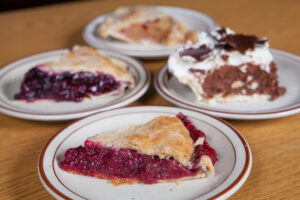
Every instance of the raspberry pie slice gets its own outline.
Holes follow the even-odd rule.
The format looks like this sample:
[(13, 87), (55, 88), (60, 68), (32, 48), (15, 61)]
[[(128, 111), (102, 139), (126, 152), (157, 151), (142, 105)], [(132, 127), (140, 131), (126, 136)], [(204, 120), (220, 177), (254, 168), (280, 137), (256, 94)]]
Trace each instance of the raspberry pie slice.
[(68, 172), (103, 179), (107, 179), (116, 185), (126, 183), (141, 183), (152, 184), (160, 182), (175, 182), (186, 179), (202, 178), (206, 176), (207, 171), (214, 173), (214, 165), (217, 160), (217, 155), (214, 149), (210, 147), (206, 140), (205, 134), (196, 128), (184, 115), (180, 113), (176, 117), (160, 116), (143, 125), (131, 126), (113, 131), (105, 132), (101, 134), (88, 138), (83, 146), (68, 149), (65, 153), (64, 160), (59, 163), (60, 168)]
[(110, 37), (129, 43), (136, 43), (145, 45), (154, 44), (160, 44), (170, 46), (179, 44), (184, 42), (188, 40), (196, 40), (196, 33), (190, 32), (184, 24), (165, 13), (153, 7), (141, 6), (135, 7), (123, 7), (118, 9), (114, 11), (113, 15), (106, 18), (100, 26), (98, 30), (100, 36), (106, 38)]
[(20, 100), (24, 100), (28, 102), (33, 102), (37, 100), (74, 101), (75, 102), (80, 102), (84, 100), (102, 97), (105, 94), (123, 93), (126, 89), (133, 88), (135, 85), (134, 78), (127, 68), (127, 65), (122, 61), (106, 57), (102, 55), (97, 51), (90, 47), (85, 47), (75, 46), (69, 53), (56, 60), (49, 62), (40, 64), (34, 67), (27, 72), (21, 85), (20, 92), (15, 95), (15, 99)]

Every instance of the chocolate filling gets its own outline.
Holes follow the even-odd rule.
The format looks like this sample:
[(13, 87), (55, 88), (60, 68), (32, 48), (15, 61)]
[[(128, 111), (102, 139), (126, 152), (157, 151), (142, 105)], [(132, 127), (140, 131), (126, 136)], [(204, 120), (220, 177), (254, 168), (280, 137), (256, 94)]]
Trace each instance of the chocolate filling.
[[(277, 66), (273, 61), (270, 65), (270, 74), (261, 69), (259, 65), (254, 65), (250, 63), (246, 63), (247, 67), (246, 73), (242, 72), (239, 67), (233, 66), (223, 66), (211, 72), (209, 72), (204, 81), (203, 85), (203, 89), (206, 95), (204, 96), (207, 98), (211, 98), (217, 94), (222, 94), (225, 96), (231, 94), (244, 95), (263, 94), (267, 94), (271, 96), (271, 101), (282, 95), (286, 92), (286, 88), (278, 86)], [(235, 82), (239, 82), (240, 84), (234, 87), (233, 86)], [(250, 87), (255, 83), (256, 87)]]

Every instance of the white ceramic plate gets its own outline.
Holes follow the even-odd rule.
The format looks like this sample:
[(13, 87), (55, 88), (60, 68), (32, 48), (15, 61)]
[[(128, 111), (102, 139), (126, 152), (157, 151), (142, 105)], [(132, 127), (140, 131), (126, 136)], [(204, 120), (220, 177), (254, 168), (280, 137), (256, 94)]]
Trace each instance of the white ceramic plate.
[(50, 121), (53, 120), (68, 120), (78, 118), (89, 115), (93, 113), (102, 111), (123, 106), (133, 102), (143, 95), (148, 89), (150, 82), (150, 73), (141, 63), (129, 57), (121, 55), (120, 54), (108, 51), (99, 51), (104, 55), (112, 57), (123, 61), (127, 63), (131, 72), (135, 75), (136, 87), (125, 92), (125, 94), (114, 95), (109, 97), (98, 100), (94, 100), (77, 103), (73, 102), (51, 102), (53, 103), (39, 101), (32, 103), (28, 103), (21, 101), (14, 101), (14, 95), (20, 90), (20, 86), (25, 73), (31, 68), (41, 63), (51, 61), (58, 58), (62, 55), (68, 53), (67, 49), (63, 50), (57, 50), (34, 55), (14, 62), (4, 67), (0, 71), (0, 112), (16, 117), (21, 118), (36, 120)]
[[(85, 28), (83, 32), (83, 39), (90, 45), (100, 49), (109, 49), (114, 50), (127, 55), (136, 57), (145, 58), (161, 58), (167, 56), (174, 51), (175, 47), (171, 48), (161, 45), (145, 45), (131, 44), (125, 43), (121, 41), (103, 38), (98, 35), (97, 29), (106, 17), (112, 15), (109, 13), (100, 16), (91, 21)], [(210, 31), (218, 25), (212, 18), (200, 12), (195, 11), (188, 9), (175, 7), (163, 6), (156, 6), (154, 7), (167, 13), (174, 18), (178, 19), (188, 26), (189, 29), (193, 31)]]
[[(223, 120), (198, 112), (183, 108), (152, 106), (134, 107), (122, 108), (96, 114), (80, 120), (66, 127), (59, 132), (49, 141), (41, 152), (38, 164), (39, 175), (42, 182), (46, 189), (55, 197), (59, 199), (116, 199), (120, 200), (125, 199), (142, 199), (146, 200), (161, 199), (167, 200), (186, 199), (206, 199), (211, 198), (226, 199), (240, 188), (247, 178), (250, 172), (252, 163), (252, 157), (250, 149), (244, 137), (235, 129)], [(206, 178), (183, 181), (181, 185), (177, 185), (174, 183), (164, 183), (149, 185), (145, 184), (125, 185), (115, 186), (105, 180), (67, 173), (58, 167), (58, 161), (62, 161), (65, 150), (82, 145), (87, 138), (105, 131), (121, 128), (130, 125), (136, 125), (145, 123), (158, 116), (163, 115), (175, 116), (179, 112), (185, 114), (195, 125), (207, 135), (208, 142), (216, 151), (218, 155), (218, 160), (215, 165), (215, 176), (210, 176)]]
[(285, 94), (274, 101), (262, 102), (253, 102), (251, 103), (247, 102), (212, 105), (197, 101), (196, 97), (190, 88), (182, 84), (174, 77), (168, 79), (167, 74), (167, 65), (164, 66), (159, 72), (156, 77), (155, 86), (160, 95), (170, 102), (179, 106), (197, 110), (197, 111), (201, 111), (220, 117), (234, 119), (240, 119), (244, 120), (249, 119), (261, 119), (276, 118), (295, 114), (300, 112), (300, 57), (289, 53), (273, 49), (271, 51), (278, 66), (279, 85), (287, 88), (287, 92)]

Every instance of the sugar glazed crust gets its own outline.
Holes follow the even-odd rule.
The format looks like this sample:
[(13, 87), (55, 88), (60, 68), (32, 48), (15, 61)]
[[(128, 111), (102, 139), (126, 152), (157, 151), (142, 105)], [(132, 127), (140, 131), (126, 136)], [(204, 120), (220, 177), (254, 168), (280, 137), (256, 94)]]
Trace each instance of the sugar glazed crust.
[(122, 61), (115, 59), (107, 57), (99, 53), (98, 51), (91, 47), (85, 46), (74, 46), (70, 51), (70, 52), (56, 60), (46, 63), (39, 65), (39, 67), (46, 71), (61, 72), (67, 71), (72, 72), (89, 72), (94, 73), (101, 72), (105, 74), (109, 74), (115, 77), (119, 81), (132, 83), (128, 86), (131, 88), (135, 86), (134, 78), (131, 72), (129, 71), (126, 63)]
[(119, 130), (106, 132), (96, 136), (89, 138), (88, 141), (99, 142), (103, 146), (108, 147), (129, 148), (134, 149), (144, 154), (151, 155), (158, 155), (161, 159), (173, 157), (176, 160), (185, 166), (191, 166), (192, 157), (194, 150), (194, 142), (190, 136), (188, 131), (180, 120), (176, 117), (160, 116), (145, 124), (136, 126), (130, 126)]

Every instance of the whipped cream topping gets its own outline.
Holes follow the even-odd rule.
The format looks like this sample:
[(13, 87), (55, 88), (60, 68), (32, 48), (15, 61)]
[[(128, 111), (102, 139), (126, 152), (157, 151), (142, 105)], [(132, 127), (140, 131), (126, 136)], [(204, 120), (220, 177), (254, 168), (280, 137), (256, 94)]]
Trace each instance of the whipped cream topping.
[[(177, 50), (174, 54), (169, 57), (168, 64), (168, 70), (172, 73), (184, 83), (188, 83), (188, 79), (195, 79), (194, 73), (189, 70), (192, 69), (195, 71), (199, 70), (203, 70), (206, 72), (222, 66), (227, 65), (241, 67), (243, 71), (242, 65), (246, 63), (251, 63), (255, 65), (259, 65), (261, 69), (270, 72), (270, 64), (273, 60), (273, 56), (271, 54), (269, 50), (269, 44), (266, 38), (257, 38), (254, 36), (236, 35), (231, 29), (227, 28), (218, 28), (210, 33), (202, 32), (198, 34), (198, 41), (195, 43), (188, 42), (182, 47)], [(238, 49), (232, 48), (229, 50), (226, 46), (222, 40), (228, 36), (232, 36), (233, 37), (238, 36), (243, 37), (247, 39), (252, 39), (253, 44), (255, 48), (249, 48), (242, 52)], [(185, 50), (198, 49), (202, 48), (204, 46), (209, 49), (207, 55), (201, 54), (201, 57), (205, 56), (205, 59), (196, 60), (194, 56), (190, 56), (183, 53)], [(245, 43), (238, 42), (233, 44), (229, 41), (228, 43), (233, 45), (245, 45)], [(246, 41), (246, 45), (249, 45), (249, 41)], [(198, 72), (197, 75), (201, 75)], [(202, 53), (204, 52), (202, 49)]]

